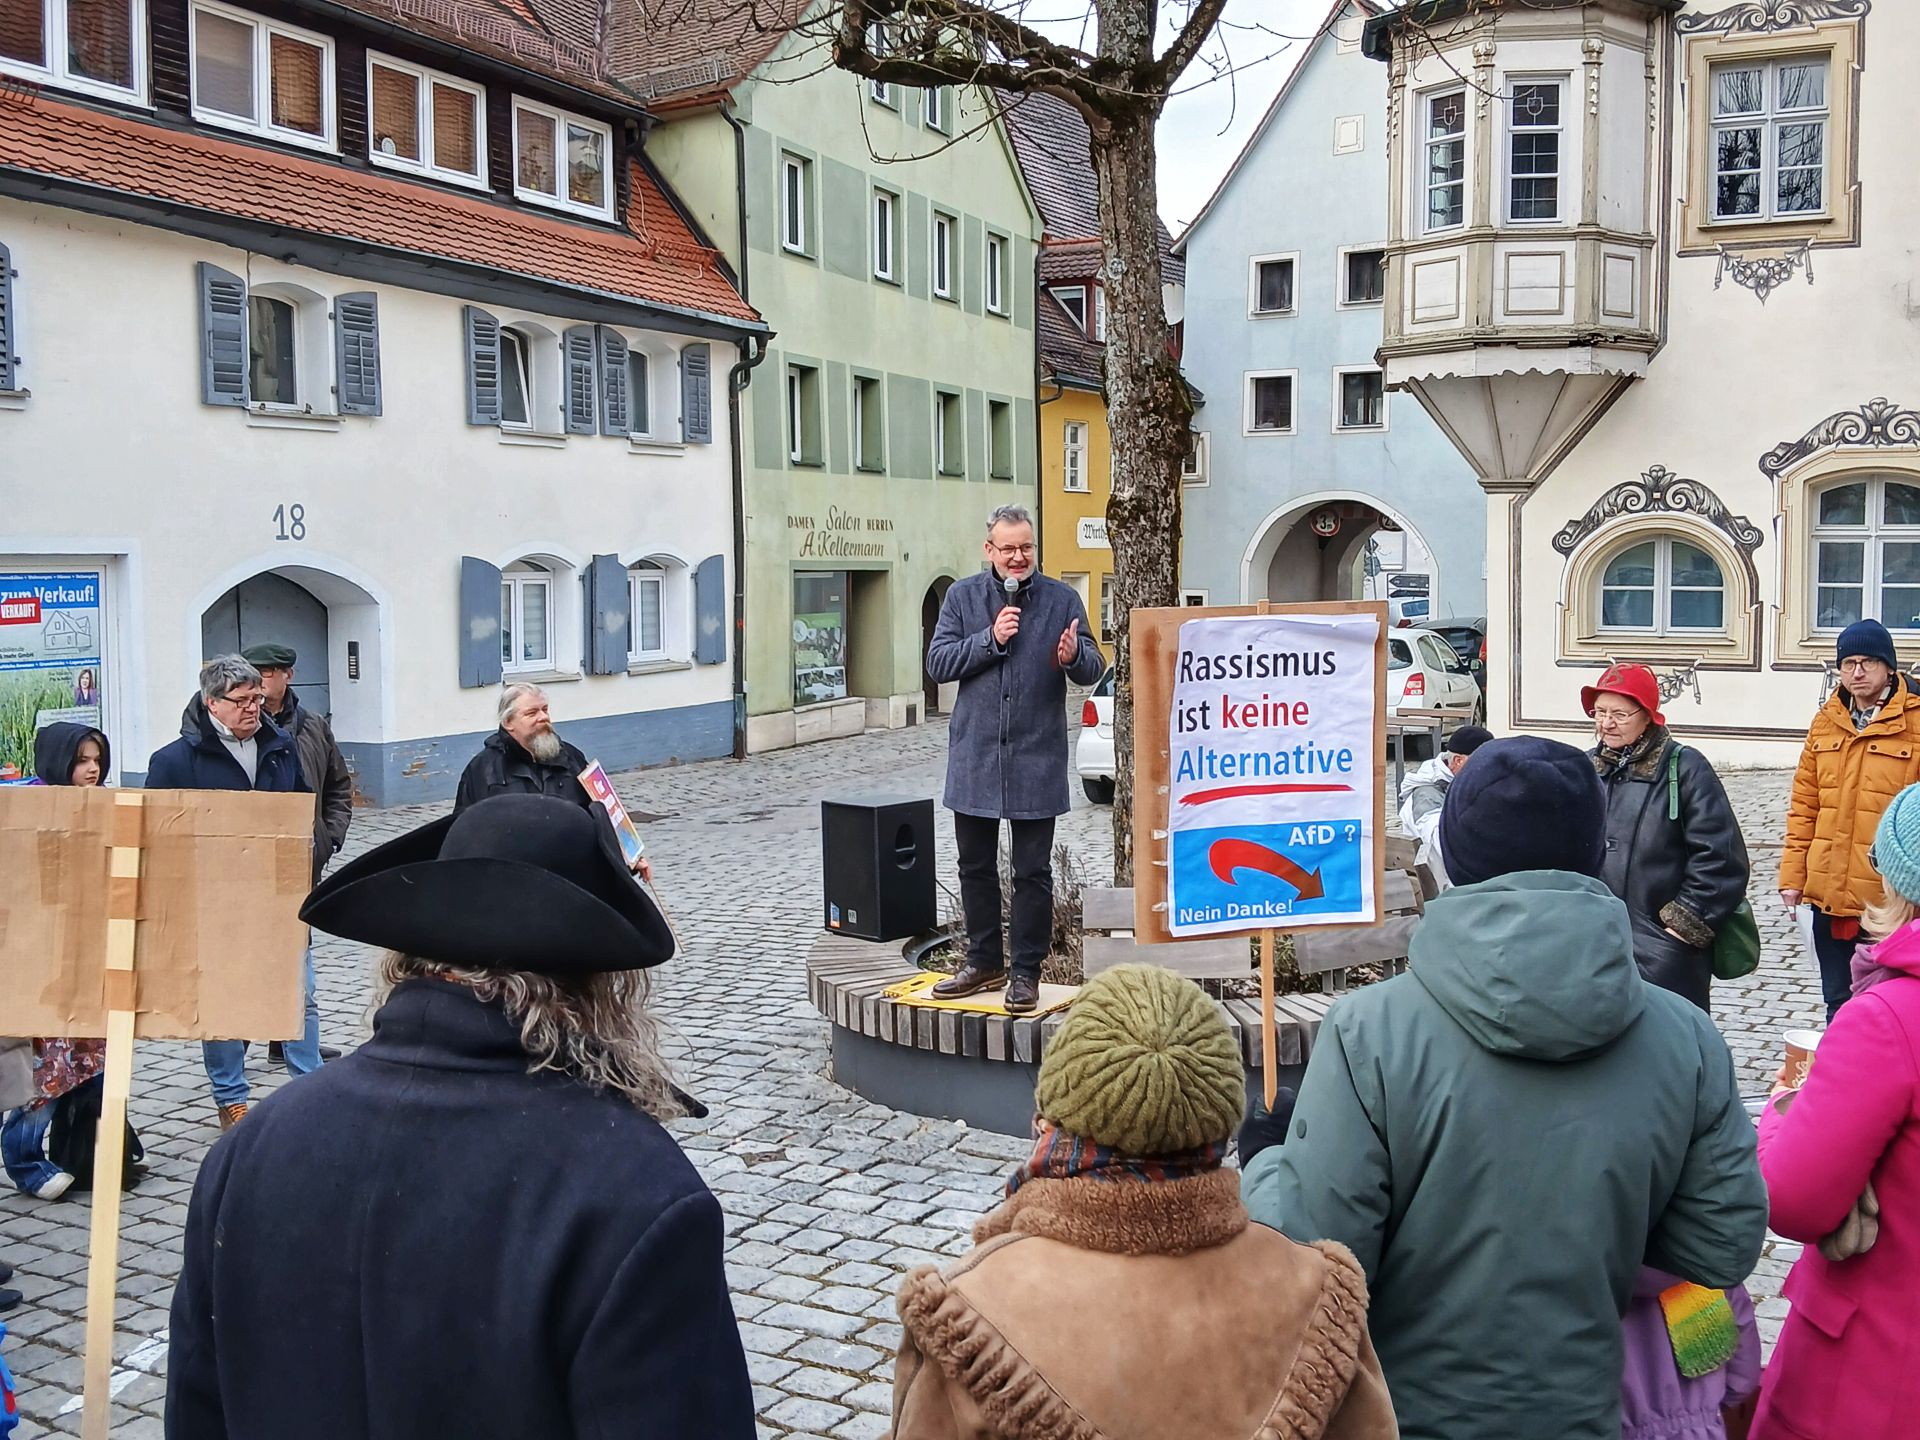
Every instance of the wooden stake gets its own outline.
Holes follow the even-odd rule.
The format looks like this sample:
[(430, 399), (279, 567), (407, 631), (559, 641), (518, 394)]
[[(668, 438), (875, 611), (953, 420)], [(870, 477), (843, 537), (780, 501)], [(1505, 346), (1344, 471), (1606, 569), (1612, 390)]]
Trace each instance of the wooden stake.
[(1270, 1113), (1277, 1094), (1275, 996), (1276, 934), (1273, 929), (1264, 929), (1259, 934), (1262, 1040), (1262, 1074), (1265, 1105)]
[(141, 860), (144, 793), (136, 790), (116, 792), (110, 851), (106, 965), (107, 1033), (102, 1105), (95, 1150), (84, 1367), (83, 1440), (106, 1440), (109, 1430), (121, 1192), (136, 1010), (135, 945)]

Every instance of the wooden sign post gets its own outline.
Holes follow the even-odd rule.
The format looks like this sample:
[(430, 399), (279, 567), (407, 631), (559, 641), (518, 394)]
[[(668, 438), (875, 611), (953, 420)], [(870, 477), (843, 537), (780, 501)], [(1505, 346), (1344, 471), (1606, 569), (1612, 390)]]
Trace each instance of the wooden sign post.
[[(25, 878), (10, 890), (6, 924), (0, 931), (0, 1010), (11, 1032), (40, 1038), (106, 1038), (105, 1066), (93, 1181), (81, 1432), (85, 1440), (106, 1440), (109, 1428), (124, 1151), (136, 1039), (296, 1039), (304, 1024), (303, 958), (308, 934), (296, 911), (311, 882), (313, 803), (311, 795), (160, 791), (41, 786), (0, 788), (0, 875)], [(228, 934), (245, 936), (242, 946), (225, 943)]]
[[(1134, 931), (1139, 944), (1247, 932), (1256, 937), (1262, 1011), (1263, 1094), (1270, 1107), (1277, 1093), (1274, 995), (1277, 935), (1313, 930), (1375, 927), (1382, 921), (1385, 878), (1387, 607), (1378, 601), (1135, 610), (1130, 615), (1134, 763)], [(1356, 640), (1354, 617), (1372, 618), (1371, 675), (1355, 676), (1355, 665), (1323, 667), (1310, 654), (1255, 655), (1250, 635), (1244, 663), (1237, 642), (1194, 680), (1188, 678), (1190, 715), (1182, 709), (1183, 745), (1198, 731), (1219, 742), (1220, 761), (1234, 781), (1201, 790), (1174, 772), (1174, 693), (1180, 685), (1181, 627), (1194, 621), (1273, 617), (1289, 623), (1259, 634), (1286, 634), (1317, 654), (1335, 633), (1344, 654), (1367, 656), (1364, 640)], [(1212, 873), (1236, 895), (1217, 915), (1200, 906), (1177, 926), (1170, 912), (1170, 875), (1175, 831), (1171, 818), (1176, 787), (1184, 804), (1214, 806), (1222, 819), (1205, 830)], [(1349, 808), (1364, 797), (1365, 810), (1339, 819), (1366, 827), (1367, 852), (1356, 857), (1347, 838), (1339, 884), (1283, 853), (1289, 847), (1258, 842), (1289, 826), (1313, 831), (1322, 853), (1330, 854), (1325, 796)], [(1336, 732), (1343, 769), (1292, 773), (1303, 752), (1308, 765), (1325, 765)], [(1209, 685), (1205, 701), (1192, 703), (1191, 686)], [(1273, 748), (1266, 754), (1253, 753), (1271, 730)], [(1190, 818), (1184, 827), (1191, 841), (1199, 832)], [(1369, 694), (1353, 688), (1356, 680), (1369, 681)]]

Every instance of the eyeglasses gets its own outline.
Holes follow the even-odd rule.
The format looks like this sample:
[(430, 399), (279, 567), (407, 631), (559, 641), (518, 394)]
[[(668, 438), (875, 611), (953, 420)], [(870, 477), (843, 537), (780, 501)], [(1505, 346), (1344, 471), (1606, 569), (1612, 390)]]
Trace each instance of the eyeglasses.
[(1863, 658), (1859, 659), (1846, 659), (1838, 662), (1837, 669), (1843, 673), (1863, 674), (1868, 673), (1872, 666), (1885, 662), (1873, 659)]
[(1030, 542), (1022, 545), (1010, 546), (991, 546), (997, 554), (1004, 558), (1011, 558), (1022, 555), (1031, 555), (1035, 553), (1036, 547), (1035, 543)]
[(259, 708), (263, 704), (264, 696), (258, 693), (244, 696), (228, 695), (214, 698), (220, 703), (231, 705), (237, 709), (246, 710)]
[(1600, 725), (1624, 724), (1632, 720), (1642, 712), (1638, 710), (1613, 710), (1596, 708), (1592, 713), (1593, 719)]

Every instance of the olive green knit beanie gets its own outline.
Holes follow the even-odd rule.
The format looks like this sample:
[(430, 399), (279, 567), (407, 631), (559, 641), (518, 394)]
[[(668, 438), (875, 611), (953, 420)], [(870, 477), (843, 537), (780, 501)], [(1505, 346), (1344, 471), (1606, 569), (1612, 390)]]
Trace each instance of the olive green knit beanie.
[(1047, 1048), (1035, 1088), (1038, 1113), (1064, 1131), (1134, 1155), (1165, 1155), (1227, 1140), (1240, 1125), (1245, 1104), (1244, 1073), (1238, 1049), (1216, 1005), (1198, 986), (1168, 969), (1144, 964), (1127, 964), (1102, 973), (1081, 989), (1068, 1017)]

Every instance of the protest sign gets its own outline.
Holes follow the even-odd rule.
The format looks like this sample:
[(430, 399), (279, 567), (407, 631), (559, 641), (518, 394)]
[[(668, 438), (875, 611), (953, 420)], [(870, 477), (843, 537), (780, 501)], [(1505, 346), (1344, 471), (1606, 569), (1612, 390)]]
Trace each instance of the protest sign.
[(73, 721), (95, 727), (100, 726), (103, 643), (100, 573), (70, 572), (0, 573), (0, 780), (31, 776), (35, 731), (56, 720)]
[(1275, 613), (1188, 619), (1180, 627), (1175, 652), (1169, 739), (1167, 930), (1176, 938), (1376, 920), (1377, 896), (1372, 859), (1378, 812), (1372, 751), (1375, 729), (1373, 654), (1381, 623), (1371, 614)]

